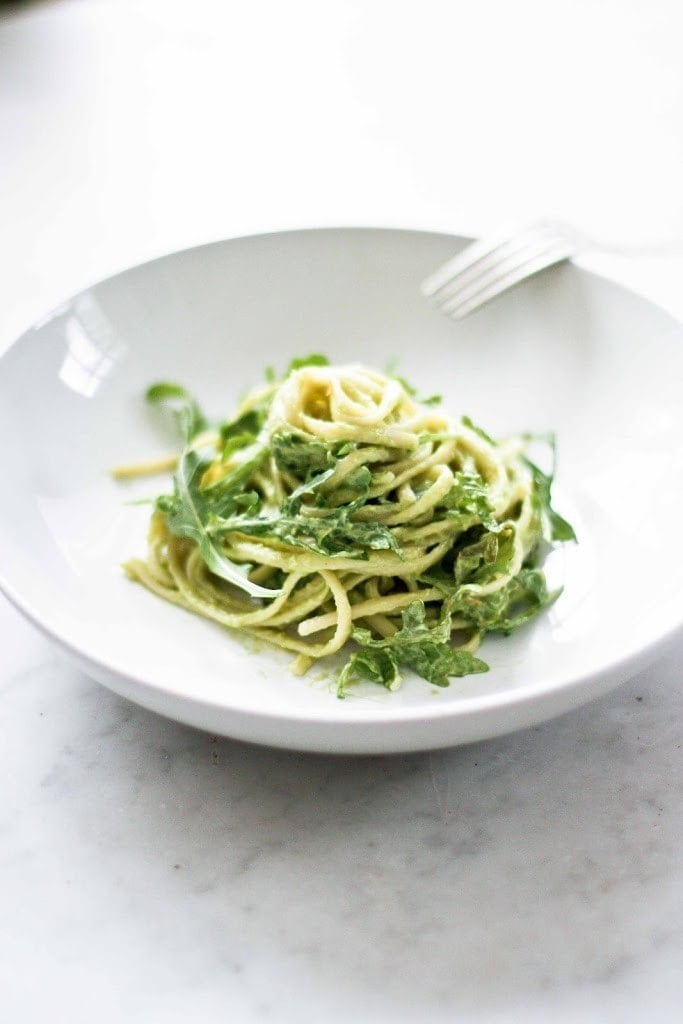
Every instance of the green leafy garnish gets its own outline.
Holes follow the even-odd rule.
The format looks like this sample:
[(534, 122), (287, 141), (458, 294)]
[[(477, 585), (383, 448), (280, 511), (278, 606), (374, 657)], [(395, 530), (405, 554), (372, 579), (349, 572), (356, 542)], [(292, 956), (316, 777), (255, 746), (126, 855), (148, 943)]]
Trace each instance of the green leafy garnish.
[[(311, 446), (286, 443), (278, 449), (280, 455), (295, 452), (303, 481), (276, 509), (266, 506), (256, 490), (243, 491), (244, 485), (274, 449), (266, 440), (251, 442), (251, 452), (245, 452), (246, 458), (214, 483), (201, 487), (201, 477), (212, 461), (210, 455), (203, 458), (191, 448), (187, 448), (181, 457), (175, 479), (175, 494), (157, 499), (157, 507), (165, 513), (168, 527), (175, 535), (189, 537), (197, 542), (206, 564), (213, 572), (254, 596), (273, 597), (276, 592), (251, 584), (243, 566), (232, 564), (220, 550), (217, 542), (233, 533), (278, 540), (284, 543), (330, 557), (339, 556), (367, 560), (369, 550), (392, 550), (401, 557), (400, 546), (391, 531), (380, 523), (355, 522), (351, 515), (363, 503), (371, 476), (367, 467), (359, 467), (355, 484), (362, 491), (352, 501), (333, 507), (322, 506), (323, 514), (317, 514), (317, 492), (333, 473), (335, 446)], [(327, 468), (311, 477), (309, 472), (317, 465), (331, 463)]]
[(219, 435), (224, 444), (223, 458), (227, 458), (225, 451), (235, 452), (235, 442), (239, 440), (238, 448), (256, 440), (266, 421), (271, 402), (271, 396), (268, 395), (255, 404), (250, 409), (231, 420), (222, 422), (219, 426)]
[(147, 389), (146, 398), (148, 402), (167, 404), (175, 414), (185, 442), (174, 477), (174, 494), (157, 497), (156, 508), (164, 514), (168, 528), (175, 536), (187, 538), (195, 542), (206, 565), (213, 573), (254, 597), (275, 597), (278, 592), (253, 583), (248, 578), (251, 566), (234, 563), (223, 554), (217, 544), (213, 531), (216, 523), (227, 514), (250, 512), (258, 505), (258, 495), (254, 492), (240, 493), (243, 482), (249, 478), (267, 454), (266, 446), (257, 444), (250, 433), (233, 433), (225, 443), (233, 445), (233, 451), (251, 444), (255, 449), (251, 457), (215, 485), (201, 487), (202, 476), (215, 459), (216, 451), (205, 446), (201, 451), (192, 446), (194, 439), (207, 428), (208, 422), (194, 398), (182, 386), (171, 383), (158, 383)]
[[(175, 493), (171, 496), (163, 496), (157, 500), (157, 508), (165, 514), (167, 527), (177, 536), (191, 539), (197, 544), (203, 559), (209, 569), (217, 575), (255, 597), (274, 597), (278, 593), (253, 583), (248, 578), (249, 566), (234, 563), (222, 554), (208, 528), (216, 516), (216, 498), (200, 487), (201, 477), (212, 461), (211, 457), (187, 447), (181, 456), (174, 479)], [(230, 496), (228, 492), (223, 495), (223, 507)]]
[[(159, 382), (147, 389), (146, 400), (171, 411), (185, 440), (170, 492), (157, 498), (151, 567), (160, 581), (160, 565), (168, 558), (170, 599), (211, 617), (206, 598), (220, 610), (246, 609), (250, 629), (288, 648), (298, 627), (303, 638), (316, 629), (330, 636), (340, 598), (336, 586), (325, 587), (311, 576), (337, 570), (336, 578), (359, 618), (350, 636), (357, 646), (338, 678), (338, 696), (343, 697), (354, 680), (367, 679), (394, 691), (408, 669), (437, 687), (448, 687), (450, 678), (488, 671), (488, 665), (471, 652), (488, 631), (506, 635), (524, 625), (555, 601), (561, 590), (550, 590), (538, 563), (545, 541), (576, 540), (572, 526), (551, 507), (553, 475), (523, 455), (515, 443), (500, 445), (466, 415), (460, 423), (434, 416), (417, 420), (431, 429), (404, 441), (392, 428), (410, 429), (415, 420), (411, 403), (395, 395), (396, 386), (354, 367), (344, 380), (344, 367), (292, 379), (280, 402), (277, 389), (297, 370), (330, 365), (326, 356), (315, 353), (290, 360), (283, 375), (266, 370), (266, 384), (247, 397), (235, 417), (211, 426), (194, 397), (177, 383)], [(361, 409), (313, 436), (307, 431), (306, 402), (317, 403), (318, 392), (336, 397), (338, 386)], [(286, 590), (287, 602), (254, 606), (205, 579), (200, 589), (190, 570), (182, 582), (185, 551), (173, 538), (183, 538), (195, 544), (209, 571), (250, 596), (267, 602)], [(381, 387), (390, 386), (394, 403), (383, 417), (373, 417)], [(441, 396), (418, 400), (416, 390), (401, 377), (391, 374), (411, 397), (425, 405), (438, 404)], [(256, 572), (246, 559), (260, 563), (264, 545), (246, 544), (249, 537), (263, 540), (270, 549)], [(146, 583), (148, 575), (132, 561), (130, 575)], [(528, 438), (548, 442), (554, 459), (554, 438)], [(413, 495), (419, 505), (414, 513), (406, 495)], [(447, 468), (447, 494), (440, 484)], [(452, 634), (463, 646), (452, 646)]]
[(453, 486), (446, 496), (439, 502), (439, 507), (447, 509), (447, 517), (458, 521), (464, 528), (475, 523), (482, 523), (488, 530), (496, 532), (500, 529), (500, 525), (495, 518), (485, 483), (479, 474), (462, 471), (455, 472)]
[(374, 639), (368, 629), (354, 628), (352, 636), (361, 646), (361, 650), (353, 655), (341, 673), (338, 685), (338, 696), (344, 696), (345, 687), (355, 676), (378, 682), (390, 689), (395, 689), (400, 681), (399, 667), (405, 665), (436, 686), (445, 687), (449, 686), (449, 678), (488, 671), (486, 663), (469, 652), (452, 648), (449, 643), (451, 632), (451, 616), (446, 614), (434, 625), (427, 624), (425, 604), (420, 600), (415, 600), (402, 612), (402, 628), (389, 638)]
[(556, 601), (561, 592), (561, 588), (549, 592), (544, 574), (538, 569), (524, 568), (501, 589), (482, 596), (475, 591), (464, 589), (456, 592), (445, 604), (448, 611), (465, 619), (479, 631), (498, 632), (508, 635), (513, 631), (524, 625)]
[(236, 531), (251, 536), (268, 537), (330, 557), (341, 556), (367, 561), (369, 550), (391, 550), (400, 556), (401, 550), (396, 539), (389, 529), (381, 524), (352, 521), (351, 515), (355, 508), (355, 502), (325, 510), (323, 515), (314, 515), (315, 506), (309, 507), (303, 504), (303, 497), (311, 494), (330, 477), (332, 470), (326, 470), (316, 478), (300, 486), (281, 506), (279, 510), (254, 517), (242, 516), (214, 520), (213, 530), (216, 534)]
[(273, 538), (296, 547), (300, 547), (316, 553), (332, 557), (341, 556), (367, 561), (369, 550), (393, 550), (400, 555), (400, 549), (390, 531), (378, 524), (355, 523), (350, 521), (343, 508), (330, 515), (320, 518), (281, 514), (272, 518), (236, 519), (228, 523), (216, 523), (217, 531), (241, 532), (247, 535)]
[(308, 439), (293, 433), (288, 434), (278, 433), (271, 438), (272, 451), (276, 466), (279, 470), (296, 474), (301, 478), (306, 479), (311, 475), (333, 467), (337, 461), (334, 455), (332, 446), (326, 442)]
[(387, 648), (380, 648), (368, 646), (354, 653), (344, 667), (338, 679), (337, 686), (337, 695), (341, 698), (345, 697), (347, 685), (354, 680), (360, 678), (381, 684), (390, 691), (397, 690), (401, 684), (401, 677), (398, 660), (394, 652)]
[(304, 357), (296, 357), (291, 360), (285, 372), (284, 378), (294, 371), (310, 366), (329, 366), (329, 359), (324, 355), (319, 353), (315, 353)]
[(237, 452), (253, 444), (256, 440), (256, 435), (248, 432), (236, 433), (226, 439), (222, 452), (222, 461), (226, 462)]
[(560, 515), (555, 511), (551, 504), (551, 490), (554, 474), (546, 474), (534, 463), (527, 458), (522, 459), (530, 470), (534, 483), (534, 497), (536, 508), (540, 516), (546, 538), (551, 541), (576, 541), (576, 535), (572, 526)]
[(462, 424), (471, 430), (488, 443), (491, 444), (496, 444), (495, 440), (484, 430), (476, 424), (473, 421), (469, 416), (462, 416), (461, 419)]
[(167, 406), (174, 414), (178, 423), (181, 434), (186, 439), (191, 440), (208, 427), (208, 422), (195, 398), (181, 385), (170, 382), (157, 382), (149, 387), (145, 394), (146, 401), (151, 404)]
[(496, 531), (486, 531), (477, 539), (458, 550), (455, 561), (455, 580), (458, 585), (467, 583), (486, 584), (507, 573), (514, 553), (514, 527), (508, 524)]

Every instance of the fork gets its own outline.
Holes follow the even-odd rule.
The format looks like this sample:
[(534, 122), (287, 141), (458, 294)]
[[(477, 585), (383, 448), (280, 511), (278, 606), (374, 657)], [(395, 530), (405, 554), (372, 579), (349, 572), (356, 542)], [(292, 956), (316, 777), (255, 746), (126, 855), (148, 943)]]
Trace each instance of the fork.
[(502, 292), (539, 271), (567, 259), (593, 245), (589, 239), (573, 228), (556, 221), (537, 221), (523, 227), (473, 242), (426, 278), (421, 285), (423, 295), (434, 300), (440, 310), (454, 319), (461, 319)]

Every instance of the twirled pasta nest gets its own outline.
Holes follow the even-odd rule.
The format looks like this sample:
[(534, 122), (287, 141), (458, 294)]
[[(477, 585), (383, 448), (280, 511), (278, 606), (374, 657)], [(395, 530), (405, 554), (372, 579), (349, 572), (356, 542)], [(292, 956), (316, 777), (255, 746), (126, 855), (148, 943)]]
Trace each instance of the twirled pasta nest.
[(126, 562), (126, 573), (160, 597), (214, 621), (295, 653), (294, 671), (300, 673), (355, 641), (339, 680), (338, 693), (344, 695), (355, 678), (367, 678), (395, 690), (407, 667), (438, 686), (447, 685), (449, 677), (482, 671), (488, 666), (474, 654), (487, 631), (510, 632), (528, 621), (558, 596), (549, 592), (537, 562), (542, 541), (573, 539), (573, 531), (550, 507), (550, 477), (527, 459), (522, 438), (496, 442), (467, 418), (456, 420), (420, 400), (403, 380), (359, 365), (331, 366), (321, 357), (295, 361), (283, 378), (250, 393), (231, 420), (209, 429), (196, 403), (179, 385), (154, 385), (147, 394), (151, 401), (170, 402), (181, 417), (186, 443), (176, 465), (173, 494), (160, 496), (151, 520), (147, 559)]

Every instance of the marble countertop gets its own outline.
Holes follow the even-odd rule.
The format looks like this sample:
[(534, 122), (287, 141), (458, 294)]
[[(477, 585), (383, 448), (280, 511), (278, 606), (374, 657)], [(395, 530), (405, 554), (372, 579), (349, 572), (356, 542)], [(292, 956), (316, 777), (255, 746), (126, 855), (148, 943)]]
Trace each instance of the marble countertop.
[[(678, 1021), (683, 995), (683, 826), (681, 639), (644, 672), (600, 701), (538, 727), (485, 743), (435, 753), (381, 758), (330, 758), (259, 749), (192, 730), (131, 705), (75, 670), (0, 596), (0, 1008), (6, 1022), (275, 1022), (279, 1024), (432, 1022), (608, 1024)], [(476, 232), (504, 217), (551, 212), (615, 237), (627, 221), (636, 236), (662, 241), (655, 260), (594, 262), (682, 316), (683, 258), (668, 243), (683, 238), (683, 85), (674, 2), (550, 5), (530, 0), (476, 6), (427, 0), (421, 5), (347, 1), (281, 4), (69, 1), (15, 6), (0, 18), (0, 257), (0, 348), (60, 298), (121, 267), (208, 238), (315, 223), (380, 223)]]
[(681, 997), (681, 726), (680, 649), (611, 695), (559, 720), (501, 739), (438, 753), (382, 758), (329, 758), (259, 749), (194, 731), (139, 709), (66, 666), (43, 640), (4, 604), (0, 608), (1, 635), (11, 637), (0, 684), (2, 809), (0, 813), (0, 989), (7, 1020), (196, 1021), (358, 1022), (441, 1021), (617, 1022), (676, 1021)]

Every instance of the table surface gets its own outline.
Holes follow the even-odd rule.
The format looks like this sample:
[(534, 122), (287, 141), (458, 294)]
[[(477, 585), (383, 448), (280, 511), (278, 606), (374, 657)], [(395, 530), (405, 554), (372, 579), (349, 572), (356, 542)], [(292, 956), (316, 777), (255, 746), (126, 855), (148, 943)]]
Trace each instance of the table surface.
[[(425, 1022), (674, 1022), (683, 999), (681, 908), (681, 642), (613, 694), (551, 723), (490, 742), (436, 753), (384, 758), (325, 758), (259, 749), (201, 733), (140, 710), (73, 669), (0, 597), (0, 1003), (7, 1021), (125, 1021)], [(680, 4), (671, 2), (395, 2), (348, 0), (239, 3), (65, 0), (0, 9), (0, 350), (39, 314), (93, 281), (151, 256), (207, 240), (256, 231), (323, 224), (369, 224), (481, 233), (503, 220), (559, 215), (606, 240), (655, 243), (658, 253), (644, 260), (589, 255), (583, 263), (621, 280), (683, 316), (683, 72), (680, 61)]]

